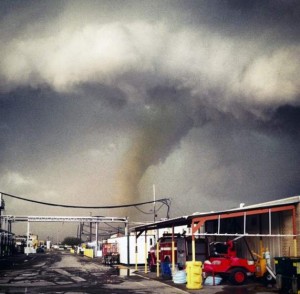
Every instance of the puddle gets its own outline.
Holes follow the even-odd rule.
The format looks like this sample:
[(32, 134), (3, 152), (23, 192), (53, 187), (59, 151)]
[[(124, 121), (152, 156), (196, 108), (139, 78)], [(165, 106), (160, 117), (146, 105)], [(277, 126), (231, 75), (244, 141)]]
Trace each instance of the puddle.
[(73, 282), (67, 281), (60, 281), (58, 282), (54, 282), (58, 285), (68, 285), (73, 284)]
[(135, 276), (135, 272), (134, 274), (135, 270), (134, 269), (124, 268), (117, 268), (117, 275), (123, 277), (128, 276), (126, 277), (131, 276)]
[(22, 276), (25, 277), (33, 277), (38, 275), (38, 272), (34, 273), (25, 273), (21, 274), (21, 278)]

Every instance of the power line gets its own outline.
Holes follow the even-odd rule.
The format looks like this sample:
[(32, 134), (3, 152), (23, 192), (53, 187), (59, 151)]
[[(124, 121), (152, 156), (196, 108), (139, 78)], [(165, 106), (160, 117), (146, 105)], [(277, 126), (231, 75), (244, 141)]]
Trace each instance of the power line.
[[(135, 207), (135, 208), (144, 214), (153, 214), (153, 212), (148, 212), (144, 211), (141, 209), (137, 207)], [(161, 209), (163, 205), (165, 205), (167, 204), (163, 202), (157, 210), (156, 208), (156, 213)]]
[[(29, 199), (22, 197), (2, 192), (0, 192), (3, 195), (13, 198), (33, 203), (35, 203), (43, 205), (59, 207), (70, 208), (92, 209), (112, 209), (128, 207), (133, 207), (154, 203), (154, 201), (150, 201), (137, 203), (131, 204), (118, 205), (102, 206), (84, 206), (72, 205), (68, 205), (53, 203), (45, 202)], [(156, 202), (167, 203), (169, 199), (165, 198), (161, 199), (157, 199)]]

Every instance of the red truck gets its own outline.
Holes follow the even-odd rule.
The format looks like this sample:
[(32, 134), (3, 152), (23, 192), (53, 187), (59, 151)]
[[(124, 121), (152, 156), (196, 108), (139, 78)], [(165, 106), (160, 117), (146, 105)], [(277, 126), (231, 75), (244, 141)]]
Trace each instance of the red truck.
[(120, 257), (118, 249), (118, 244), (116, 243), (103, 243), (102, 246), (102, 253), (103, 263), (107, 265), (118, 264), (120, 260)]
[[(180, 268), (184, 268), (185, 266), (187, 255), (187, 247), (185, 238), (179, 234), (174, 236), (174, 250), (175, 264)], [(159, 240), (159, 260), (161, 264), (167, 260), (172, 263), (172, 234), (164, 234)], [(156, 245), (152, 247), (148, 253), (148, 260), (147, 260), (150, 271), (155, 271), (157, 266)]]

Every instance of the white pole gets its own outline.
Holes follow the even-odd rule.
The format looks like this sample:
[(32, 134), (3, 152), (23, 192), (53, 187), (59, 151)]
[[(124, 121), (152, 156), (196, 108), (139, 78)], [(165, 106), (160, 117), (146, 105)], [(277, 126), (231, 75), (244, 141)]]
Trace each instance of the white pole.
[(98, 222), (96, 222), (95, 225), (95, 242), (96, 240), (95, 252), (94, 256), (97, 256), (98, 246)]
[(153, 205), (154, 217), (154, 223), (156, 220), (156, 195), (155, 184), (153, 184), (153, 195), (154, 201)]
[(26, 245), (27, 253), (26, 253), (28, 257), (29, 251), (29, 244), (30, 230), (30, 224), (28, 220), (27, 225), (27, 244)]

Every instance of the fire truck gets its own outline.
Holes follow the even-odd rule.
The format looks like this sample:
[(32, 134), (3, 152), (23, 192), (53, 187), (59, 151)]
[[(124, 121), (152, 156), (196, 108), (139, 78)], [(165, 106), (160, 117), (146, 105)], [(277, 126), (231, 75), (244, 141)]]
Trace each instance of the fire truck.
[[(186, 239), (181, 234), (175, 234), (174, 237), (174, 253), (175, 263), (178, 267), (184, 269), (187, 258), (187, 248)], [(164, 234), (159, 240), (159, 257), (158, 257), (160, 264), (167, 261), (172, 263), (172, 234)], [(147, 262), (148, 262), (149, 270), (153, 272), (156, 270), (157, 262), (157, 258), (156, 254), (157, 250), (157, 245), (153, 245), (148, 253), (148, 257)]]

